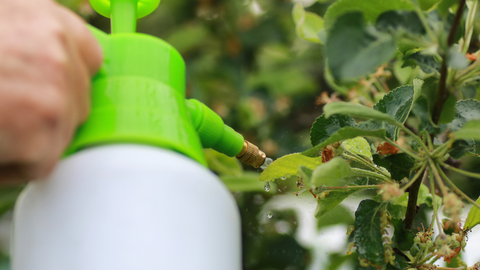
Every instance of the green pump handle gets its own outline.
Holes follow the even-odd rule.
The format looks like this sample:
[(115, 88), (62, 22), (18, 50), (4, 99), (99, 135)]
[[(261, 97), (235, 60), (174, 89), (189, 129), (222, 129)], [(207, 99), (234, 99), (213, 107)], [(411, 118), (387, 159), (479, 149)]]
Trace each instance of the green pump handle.
[(92, 80), (92, 105), (90, 117), (79, 129), (67, 152), (70, 154), (85, 148), (103, 144), (122, 143), (135, 143), (151, 145), (173, 150), (192, 158), (205, 166), (205, 159), (202, 149), (210, 147), (229, 156), (237, 156), (242, 160), (256, 167), (262, 165), (265, 158), (256, 147), (245, 141), (242, 136), (224, 124), (221, 118), (201, 102), (194, 100), (185, 100), (185, 63), (179, 52), (163, 40), (145, 34), (135, 33), (136, 19), (148, 15), (159, 5), (160, 0), (90, 0), (92, 7), (102, 15), (111, 18), (112, 34), (108, 35), (93, 27), (89, 27), (102, 47), (104, 55), (104, 64)]

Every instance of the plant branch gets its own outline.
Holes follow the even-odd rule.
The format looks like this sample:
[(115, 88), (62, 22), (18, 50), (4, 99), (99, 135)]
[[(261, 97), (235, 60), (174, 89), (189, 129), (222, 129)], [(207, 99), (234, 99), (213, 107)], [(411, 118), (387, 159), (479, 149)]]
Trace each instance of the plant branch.
[(418, 175), (418, 171), (423, 171), (424, 176), (421, 178), (419, 178), (410, 186), (408, 200), (407, 209), (404, 221), (405, 223), (405, 228), (409, 230), (412, 230), (413, 222), (415, 217), (417, 213), (417, 203), (419, 190), (422, 183), (426, 178), (428, 174), (428, 172), (422, 165), (422, 167), (418, 169), (417, 173)]
[(417, 171), (415, 175), (413, 177), (406, 185), (402, 187), (402, 190), (405, 191), (415, 182), (422, 173), (424, 170), (426, 166), (426, 163), (424, 163)]
[(432, 117), (433, 122), (437, 125), (444, 105), (444, 104), (448, 97), (447, 84), (448, 70), (447, 63), (447, 59), (448, 49), (453, 45), (456, 31), (460, 23), (461, 18), (466, 4), (466, 0), (460, 0), (459, 5), (452, 24), (447, 40), (447, 47), (446, 51), (443, 55), (443, 59), (440, 72), (439, 86)]

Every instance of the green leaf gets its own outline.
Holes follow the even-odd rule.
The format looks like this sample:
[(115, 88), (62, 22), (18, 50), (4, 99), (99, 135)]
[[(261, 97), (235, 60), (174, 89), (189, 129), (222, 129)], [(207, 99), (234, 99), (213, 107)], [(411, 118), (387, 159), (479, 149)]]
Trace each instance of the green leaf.
[[(405, 216), (407, 207), (402, 205), (397, 205), (390, 202), (389, 202), (387, 206), (387, 210), (392, 218), (395, 219), (403, 219)], [(380, 199), (381, 201), (381, 198)]]
[[(415, 77), (417, 73), (418, 73), (416, 69), (411, 67), (403, 67), (404, 61), (399, 59), (393, 63), (393, 72), (395, 77), (399, 82), (402, 85), (406, 84), (412, 81)], [(399, 46), (397, 43), (397, 50), (399, 50), (398, 46)]]
[(395, 43), (391, 35), (367, 28), (364, 24), (362, 14), (357, 12), (343, 15), (335, 23), (332, 29), (328, 34), (326, 45), (326, 54), (328, 58), (328, 64), (333, 77), (337, 79), (350, 79), (359, 77), (367, 74), (393, 57), (396, 51)]
[(402, 220), (398, 219), (392, 219), (392, 222), (394, 226), (394, 235), (392, 239), (398, 249), (403, 250), (409, 250), (414, 243), (414, 239), (415, 235), (413, 234), (411, 230), (407, 230)]
[(420, 19), (415, 11), (396, 10), (393, 10), (382, 13), (377, 19), (376, 24), (377, 29), (385, 31), (390, 30), (397, 31), (401, 30), (406, 31), (413, 34), (418, 34), (420, 35), (425, 34), (425, 30), (422, 24)]
[[(479, 209), (475, 206), (472, 205), (472, 206), (468, 214), (467, 218), (465, 222), (464, 229), (473, 229), (476, 225), (480, 224), (480, 209)], [(480, 204), (480, 198), (476, 200), (477, 204)]]
[(355, 126), (356, 122), (353, 118), (349, 116), (339, 115), (332, 115), (331, 117), (327, 118), (323, 115), (319, 117), (314, 122), (310, 131), (310, 139), (313, 147), (318, 144), (321, 143), (327, 139), (341, 128), (347, 126)]
[(380, 217), (381, 213), (380, 208), (381, 204), (372, 200), (363, 200), (355, 213), (354, 233), (354, 240), (357, 252), (361, 258), (366, 259), (377, 265), (381, 265), (385, 264), (384, 259), (384, 253), (381, 229), (380, 226)]
[(243, 174), (243, 168), (239, 160), (235, 158), (229, 157), (212, 149), (204, 149), (204, 153), (207, 161), (208, 167), (213, 171), (219, 175), (230, 175), (239, 176)]
[(407, 154), (403, 153), (392, 155), (386, 157), (382, 160), (389, 162), (389, 167), (388, 167), (391, 174), (392, 179), (399, 181), (406, 177), (408, 178), (410, 176), (411, 170), (415, 164), (415, 160)]
[[(426, 185), (422, 184), (420, 187), (417, 201), (417, 205), (426, 204), (430, 207), (434, 206), (433, 205), (433, 198), (428, 187)], [(408, 203), (408, 192), (398, 197), (397, 201), (393, 204), (397, 205), (400, 205), (406, 207)], [(438, 210), (442, 205), (442, 198), (437, 195), (435, 195), (435, 198), (437, 205)]]
[(315, 157), (320, 155), (323, 148), (330, 144), (340, 141), (357, 137), (375, 137), (383, 139), (386, 137), (386, 132), (384, 129), (374, 130), (367, 130), (361, 129), (354, 127), (343, 127), (336, 132), (332, 135), (326, 140), (310, 149), (302, 152), (303, 155), (311, 157)]
[[(420, 96), (423, 83), (422, 80), (415, 79), (413, 85), (407, 85), (398, 87), (390, 92), (381, 99), (378, 103), (374, 105), (373, 109), (386, 114), (390, 116), (394, 119), (401, 124), (405, 123), (413, 107), (415, 100)], [(398, 137), (399, 129), (394, 124), (388, 123), (375, 123), (368, 123), (379, 128), (385, 128), (387, 131), (387, 135), (395, 141), (399, 138)]]
[(403, 270), (408, 269), (408, 264), (404, 257), (398, 254), (395, 254), (394, 264), (392, 266), (390, 263), (385, 265), (385, 270)]
[[(317, 230), (324, 227), (341, 224), (349, 225), (354, 223), (354, 218), (353, 213), (349, 207), (342, 205), (337, 206), (339, 207), (334, 207), (335, 210), (331, 212), (327, 215), (324, 215), (317, 217)], [(323, 198), (328, 200), (328, 197)]]
[(464, 140), (457, 140), (453, 143), (449, 153), (452, 158), (457, 159), (461, 158), (464, 155), (469, 152), (474, 153), (476, 152), (476, 145), (474, 140), (472, 139), (468, 139)]
[(312, 176), (310, 182), (310, 188), (317, 188), (323, 186), (336, 186), (345, 185), (352, 181), (347, 181), (344, 179), (355, 175), (347, 161), (339, 157), (335, 157), (329, 161), (317, 167), (313, 171)]
[(230, 191), (235, 192), (247, 192), (264, 191), (264, 183), (259, 181), (260, 174), (256, 172), (245, 172), (244, 174), (236, 176), (234, 175), (226, 175), (220, 176), (220, 178)]
[(314, 214), (316, 218), (320, 218), (321, 217), (338, 205), (344, 200), (351, 195), (359, 191), (361, 191), (357, 189), (349, 189), (351, 190), (346, 190), (330, 191), (330, 192), (327, 197), (321, 198), (319, 197), (321, 196), (317, 196), (317, 206)]
[(331, 28), (337, 19), (344, 14), (352, 12), (358, 11), (362, 12), (366, 20), (366, 21), (374, 23), (377, 19), (379, 15), (387, 11), (392, 10), (414, 10), (413, 4), (408, 0), (391, 0), (387, 1), (383, 0), (371, 0), (367, 1), (351, 0), (339, 0), (329, 6), (324, 16), (325, 20), (325, 27), (328, 31)]
[(276, 160), (271, 164), (261, 173), (259, 181), (272, 181), (278, 179), (287, 178), (298, 174), (298, 169), (300, 165), (313, 170), (315, 168), (319, 165), (322, 164), (321, 157), (314, 158), (305, 156), (300, 153), (296, 153), (292, 154), (286, 155)]
[(368, 141), (361, 137), (357, 137), (355, 138), (346, 140), (342, 142), (342, 146), (347, 150), (351, 152), (369, 159), (369, 160), (373, 160), (373, 159), (370, 146), (368, 142)]
[(319, 38), (318, 34), (324, 27), (324, 22), (322, 18), (316, 14), (311, 12), (306, 12), (301, 4), (297, 3), (294, 7), (293, 12), (293, 16), (296, 27), (296, 32), (299, 37), (305, 40), (316, 43), (322, 43)]
[(455, 137), (456, 140), (461, 139), (467, 140), (468, 139), (480, 140), (480, 121), (471, 121), (466, 123), (462, 129), (453, 133)]
[(443, 124), (447, 124), (454, 120), (456, 113), (456, 104), (457, 100), (455, 96), (451, 93), (448, 98), (445, 102), (440, 116), (438, 124), (440, 125)]
[(422, 87), (421, 95), (428, 101), (428, 110), (430, 114), (431, 115), (434, 109), (436, 97), (437, 97), (438, 89), (438, 78), (434, 77), (430, 77), (426, 79), (425, 78), (424, 84)]
[(324, 74), (324, 78), (326, 83), (334, 90), (339, 93), (343, 95), (347, 95), (349, 88), (341, 84), (338, 84), (332, 74), (329, 68), (328, 59), (325, 60)]
[(454, 132), (454, 135), (458, 141), (460, 139), (465, 139), (465, 142), (460, 143), (460, 146), (465, 145), (468, 147), (474, 146), (471, 144), (472, 139), (479, 140), (480, 134), (480, 123), (474, 120), (480, 120), (480, 102), (476, 100), (470, 99), (466, 99), (457, 102), (456, 107), (456, 112), (455, 119), (449, 124), (450, 130)]
[(467, 85), (460, 88), (460, 89), (462, 93), (465, 98), (471, 99), (475, 97), (477, 93), (477, 87), (474, 85)]
[(420, 52), (416, 52), (404, 58), (404, 63), (402, 67), (414, 67), (418, 65), (422, 71), (423, 71), (428, 74), (436, 72), (438, 73), (440, 70), (440, 63), (436, 61), (436, 60), (433, 56), (429, 55), (422, 54), (421, 50)]
[(480, 120), (480, 102), (476, 100), (472, 99), (462, 100), (458, 101), (455, 107), (456, 113), (454, 120), (449, 124), (450, 131), (457, 131), (461, 129), (467, 122), (474, 120)]
[(329, 117), (334, 114), (350, 115), (351, 116), (364, 119), (371, 119), (388, 122), (388, 123), (395, 124), (398, 122), (388, 114), (379, 111), (368, 107), (356, 104), (349, 103), (343, 102), (331, 102), (324, 106), (323, 109), (326, 117)]

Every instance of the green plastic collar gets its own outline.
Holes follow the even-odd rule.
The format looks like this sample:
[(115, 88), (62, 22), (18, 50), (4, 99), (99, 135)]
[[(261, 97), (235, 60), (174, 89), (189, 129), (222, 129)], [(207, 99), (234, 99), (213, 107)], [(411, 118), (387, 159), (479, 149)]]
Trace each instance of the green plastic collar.
[(142, 34), (114, 34), (109, 36), (98, 30), (91, 28), (103, 48), (104, 58), (104, 63), (101, 69), (92, 81), (92, 103), (90, 117), (79, 129), (75, 138), (67, 153), (72, 153), (81, 149), (99, 144), (120, 143), (136, 143), (152, 145), (174, 150), (190, 157), (201, 163), (206, 164), (199, 137), (190, 119), (185, 106), (185, 64), (179, 53), (169, 44), (157, 38)]

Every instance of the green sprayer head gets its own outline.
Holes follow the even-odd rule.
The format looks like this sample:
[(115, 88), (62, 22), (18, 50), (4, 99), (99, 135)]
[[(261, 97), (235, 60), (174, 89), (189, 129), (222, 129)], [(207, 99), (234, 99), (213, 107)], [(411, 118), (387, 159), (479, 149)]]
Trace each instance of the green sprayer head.
[[(199, 101), (185, 99), (185, 64), (179, 52), (169, 44), (159, 38), (135, 32), (137, 19), (151, 13), (159, 4), (160, 0), (90, 0), (92, 7), (103, 16), (111, 18), (112, 34), (108, 35), (91, 26), (91, 30), (103, 48), (104, 60), (102, 67), (92, 80), (92, 105), (90, 117), (79, 129), (68, 151), (72, 153), (87, 147), (104, 144), (123, 143), (133, 143), (146, 144), (173, 150), (183, 154), (205, 165), (206, 163), (202, 148), (209, 147), (231, 156), (245, 155), (245, 143), (243, 137), (224, 124), (220, 117)], [(261, 159), (250, 159), (251, 165), (258, 167), (264, 163)]]

